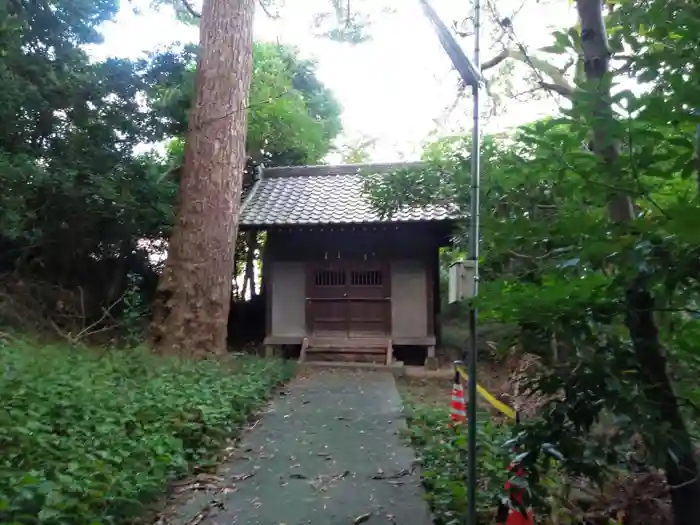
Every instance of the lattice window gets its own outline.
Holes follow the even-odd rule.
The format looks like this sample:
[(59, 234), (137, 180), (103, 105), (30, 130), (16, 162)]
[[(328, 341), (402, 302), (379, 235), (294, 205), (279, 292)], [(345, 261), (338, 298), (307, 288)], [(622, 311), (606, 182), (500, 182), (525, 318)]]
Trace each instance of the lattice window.
[(323, 287), (334, 286), (344, 286), (346, 283), (346, 273), (341, 270), (324, 269), (316, 272), (314, 276), (314, 285)]
[(351, 286), (383, 286), (383, 272), (379, 270), (355, 270), (351, 272)]

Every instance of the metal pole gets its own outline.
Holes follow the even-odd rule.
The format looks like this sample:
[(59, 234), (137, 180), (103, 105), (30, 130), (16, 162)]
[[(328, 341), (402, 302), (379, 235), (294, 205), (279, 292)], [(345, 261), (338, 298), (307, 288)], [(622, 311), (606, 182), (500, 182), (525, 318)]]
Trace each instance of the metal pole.
[[(470, 335), (469, 339), (468, 360), (469, 379), (468, 386), (468, 505), (467, 525), (477, 525), (476, 505), (477, 472), (476, 468), (477, 452), (476, 442), (477, 438), (476, 426), (477, 419), (477, 311), (473, 301), (469, 310), (469, 325)], [(473, 103), (473, 121), (471, 163), (471, 189), (469, 243), (469, 259), (474, 263), (474, 298), (478, 292), (479, 273), (478, 269), (479, 247), (479, 193), (480, 171), (480, 83), (476, 82), (472, 85)], [(474, 0), (474, 65), (480, 73), (480, 0)]]

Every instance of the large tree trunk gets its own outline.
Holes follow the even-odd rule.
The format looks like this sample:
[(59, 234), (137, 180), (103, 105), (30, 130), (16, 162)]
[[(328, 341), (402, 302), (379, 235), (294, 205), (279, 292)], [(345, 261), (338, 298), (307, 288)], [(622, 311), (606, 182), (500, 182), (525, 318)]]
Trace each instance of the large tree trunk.
[[(666, 469), (667, 480), (671, 488), (671, 496), (676, 525), (689, 525), (697, 523), (700, 512), (700, 481), (698, 477), (698, 469), (689, 434), (677, 402), (667, 370), (667, 365), (654, 314), (654, 299), (642, 275), (629, 283), (626, 300), (626, 323), (640, 367), (642, 385), (645, 395), (658, 412), (660, 426), (668, 429), (665, 446), (667, 452)], [(578, 0), (577, 5), (581, 26), (581, 36), (584, 59), (584, 68), (589, 87), (598, 90), (598, 103), (595, 109), (593, 132), (593, 149), (604, 161), (613, 183), (617, 185), (619, 153), (617, 141), (609, 132), (612, 115), (609, 85), (609, 50), (601, 0)], [(617, 193), (610, 196), (609, 212), (612, 219), (617, 222), (626, 222), (634, 219), (634, 205), (629, 195)], [(659, 443), (649, 443), (650, 447), (658, 448)]]
[(630, 285), (627, 294), (627, 325), (639, 363), (646, 396), (657, 409), (662, 427), (667, 428), (666, 437), (667, 456), (665, 469), (668, 483), (671, 489), (671, 497), (676, 525), (686, 525), (697, 524), (700, 516), (700, 484), (697, 464), (691, 440), (667, 372), (667, 361), (660, 342), (654, 315), (654, 298), (641, 278)]
[(196, 98), (191, 109), (180, 188), (178, 212), (168, 250), (168, 257), (157, 291), (151, 334), (154, 350), (161, 353), (202, 357), (225, 352), (232, 283), (234, 245), (237, 233), (242, 177), (244, 167), (248, 96), (251, 76), (253, 0), (204, 0), (200, 26), (200, 55), (197, 66)]
[(696, 126), (695, 141), (695, 149), (696, 171), (696, 183), (697, 193), (700, 197), (700, 125)]

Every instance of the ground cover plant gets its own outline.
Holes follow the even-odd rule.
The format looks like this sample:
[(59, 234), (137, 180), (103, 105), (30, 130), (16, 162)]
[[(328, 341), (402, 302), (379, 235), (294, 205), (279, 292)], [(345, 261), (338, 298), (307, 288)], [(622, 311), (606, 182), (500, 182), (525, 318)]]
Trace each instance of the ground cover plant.
[[(467, 468), (468, 462), (466, 425), (451, 426), (449, 416), (448, 397), (442, 405), (433, 403), (419, 403), (409, 394), (406, 399), (407, 434), (421, 462), (421, 478), (436, 525), (456, 525), (464, 522), (467, 511)], [(503, 493), (504, 484), (509, 477), (506, 468), (508, 464), (508, 451), (501, 446), (511, 431), (507, 425), (493, 421), (487, 414), (480, 414), (478, 430), (478, 450), (479, 460), (477, 465), (479, 482), (477, 509), (485, 522), (493, 522), (498, 502)]]
[(162, 494), (170, 481), (197, 465), (207, 465), (227, 439), (239, 430), (255, 409), (261, 406), (272, 389), (290, 376), (290, 368), (282, 362), (245, 357), (222, 360), (191, 361), (158, 357), (139, 350), (96, 351), (60, 346), (41, 346), (25, 341), (13, 341), (0, 344), (0, 448), (3, 452), (0, 467), (0, 523), (58, 525), (124, 523), (143, 513), (147, 504)]

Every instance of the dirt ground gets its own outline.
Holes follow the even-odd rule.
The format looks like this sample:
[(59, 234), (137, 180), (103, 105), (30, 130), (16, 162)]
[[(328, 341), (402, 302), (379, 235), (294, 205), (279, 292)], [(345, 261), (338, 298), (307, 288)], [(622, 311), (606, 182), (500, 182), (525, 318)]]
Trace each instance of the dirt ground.
[(427, 378), (403, 377), (396, 380), (397, 386), (402, 397), (407, 398), (413, 403), (431, 405), (438, 405), (443, 404), (447, 406), (451, 397), (452, 381), (448, 378), (441, 378), (433, 377)]
[[(438, 372), (421, 372), (420, 368), (409, 370), (405, 377), (397, 378), (397, 386), (401, 394), (412, 402), (420, 404), (448, 406), (451, 398), (453, 379), (450, 368), (442, 369)], [(504, 392), (509, 376), (509, 370), (500, 363), (483, 363), (479, 365), (477, 379), (480, 384), (497, 397)]]

